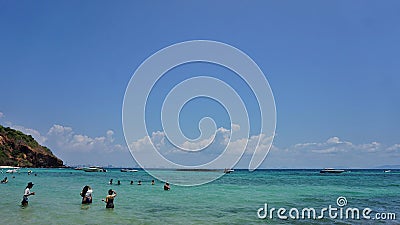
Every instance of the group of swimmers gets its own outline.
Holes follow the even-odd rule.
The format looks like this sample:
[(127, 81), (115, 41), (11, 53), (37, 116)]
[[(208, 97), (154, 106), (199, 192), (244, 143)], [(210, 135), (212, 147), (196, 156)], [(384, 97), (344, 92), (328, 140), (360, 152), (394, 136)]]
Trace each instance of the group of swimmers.
[[(84, 186), (80, 194), (82, 198), (82, 204), (91, 204), (92, 202), (92, 196), (93, 190), (89, 185), (85, 185), (87, 186)], [(35, 185), (31, 182), (29, 182), (25, 188), (23, 197), (22, 202), (21, 201), (22, 206), (27, 206), (29, 201), (29, 196), (34, 195), (35, 195), (35, 192), (31, 192), (30, 189)], [(114, 208), (114, 198), (116, 197), (117, 193), (112, 189), (108, 189), (108, 194), (105, 199), (101, 200), (106, 203), (106, 208)], [(170, 190), (170, 186), (168, 182), (167, 181), (164, 185), (163, 189), (166, 190)], [(156, 181), (152, 180), (151, 184), (154, 185)], [(108, 184), (112, 184), (112, 178)], [(138, 181), (138, 185), (141, 185), (141, 181)], [(120, 182), (118, 179), (118, 184), (120, 184)], [(133, 181), (131, 181), (131, 184), (133, 184)]]
[[(167, 181), (164, 185), (164, 190), (170, 190), (170, 187), (168, 182)], [(138, 185), (142, 185), (142, 181), (140, 179), (137, 184)], [(112, 185), (113, 183), (113, 179), (110, 179), (109, 184)], [(121, 185), (121, 183), (119, 179), (117, 182), (117, 185)], [(130, 182), (130, 185), (133, 185), (134, 183), (134, 182), (132, 179)], [(154, 185), (155, 183), (155, 182), (153, 179), (151, 182), (151, 185)]]
[[(140, 179), (137, 184), (138, 185), (142, 185), (142, 181)], [(109, 184), (112, 185), (113, 183), (113, 179), (110, 179)], [(117, 182), (117, 185), (121, 185), (121, 183), (119, 179)], [(133, 185), (134, 183), (134, 182), (132, 179), (130, 182), (130, 185)], [(155, 183), (155, 182), (153, 179), (151, 182), (151, 185), (154, 185)]]

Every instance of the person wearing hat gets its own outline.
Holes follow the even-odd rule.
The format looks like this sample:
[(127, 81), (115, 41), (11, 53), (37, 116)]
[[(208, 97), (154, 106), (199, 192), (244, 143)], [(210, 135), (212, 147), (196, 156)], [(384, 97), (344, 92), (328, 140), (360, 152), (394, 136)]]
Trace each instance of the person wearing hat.
[(24, 192), (23, 199), (21, 203), (23, 206), (27, 206), (28, 204), (28, 196), (33, 195), (35, 195), (35, 192), (31, 192), (30, 190), (33, 186), (34, 184), (31, 182), (30, 181), (27, 185), (27, 186)]

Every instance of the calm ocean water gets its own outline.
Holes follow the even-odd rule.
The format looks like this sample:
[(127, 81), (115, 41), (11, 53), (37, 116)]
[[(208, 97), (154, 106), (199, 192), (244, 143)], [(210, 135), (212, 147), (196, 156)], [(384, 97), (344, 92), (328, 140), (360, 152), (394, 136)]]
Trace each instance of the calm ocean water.
[[(144, 171), (133, 173), (123, 173), (116, 169), (112, 169), (105, 173), (90, 173), (68, 169), (31, 169), (37, 176), (26, 174), (29, 169), (23, 168), (19, 174), (12, 175), (3, 173), (1, 179), (8, 176), (9, 184), (0, 184), (0, 191), (2, 199), (0, 210), (1, 220), (0, 224), (400, 224), (400, 171), (393, 170), (389, 173), (385, 173), (381, 170), (355, 170), (341, 174), (319, 174), (319, 170), (263, 170), (252, 172), (241, 170), (228, 174), (209, 184), (193, 187), (171, 186), (171, 191), (163, 191), (163, 182), (156, 180), (154, 187), (150, 183), (153, 178)], [(293, 207), (299, 209), (313, 207), (318, 211), (327, 206), (338, 207), (336, 201), (339, 196), (346, 197), (347, 205), (342, 208), (355, 207), (362, 209), (368, 207), (373, 210), (371, 217), (377, 212), (396, 213), (396, 220), (371, 220), (331, 219), (326, 212), (326, 218), (316, 220), (310, 219), (288, 220), (280, 220), (275, 213), (273, 219), (261, 219), (257, 218), (257, 210), (267, 203), (269, 208), (284, 208), (288, 210)], [(81, 198), (79, 194), (82, 188), (86, 183), (93, 188), (93, 203), (87, 207), (80, 204)], [(23, 209), (20, 204), (25, 186), (30, 180), (35, 184), (32, 190), (36, 192), (36, 196), (31, 196), (29, 206)], [(115, 200), (115, 209), (107, 210), (101, 199), (105, 197), (109, 188), (113, 188), (118, 194)], [(110, 178), (121, 181), (121, 185), (107, 185)], [(208, 172), (184, 172), (197, 176)], [(140, 186), (136, 185), (139, 179), (144, 183)], [(175, 171), (165, 171), (165, 173), (183, 173)], [(129, 184), (130, 180), (135, 180), (134, 186)]]

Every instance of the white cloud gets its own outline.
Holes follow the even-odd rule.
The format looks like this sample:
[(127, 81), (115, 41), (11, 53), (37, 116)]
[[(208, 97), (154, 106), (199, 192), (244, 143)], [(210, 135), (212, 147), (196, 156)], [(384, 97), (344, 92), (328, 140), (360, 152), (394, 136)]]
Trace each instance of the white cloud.
[(123, 165), (131, 167), (135, 165), (135, 164), (127, 148), (121, 144), (115, 143), (114, 135), (114, 131), (110, 130), (106, 131), (104, 136), (93, 137), (83, 134), (75, 133), (71, 127), (59, 125), (53, 125), (46, 134), (47, 139), (46, 144), (58, 155), (69, 164), (96, 165), (108, 165), (110, 164), (122, 166)]
[(395, 144), (393, 145), (388, 148), (386, 149), (391, 152), (398, 151), (400, 150), (400, 144)]
[(296, 144), (284, 149), (276, 149), (275, 145), (263, 165), (264, 167), (275, 168), (317, 168), (332, 167), (355, 168), (373, 168), (383, 165), (398, 164), (398, 159), (394, 156), (400, 156), (400, 144), (396, 144), (388, 147), (381, 143), (375, 141), (368, 143), (355, 144), (351, 142), (343, 140), (337, 137), (332, 137), (323, 142), (309, 142)]
[(53, 125), (49, 130), (47, 134), (47, 143), (56, 148), (60, 148), (65, 151), (80, 152), (111, 152), (121, 150), (123, 149), (121, 145), (114, 144), (114, 133), (112, 130), (108, 130), (105, 136), (95, 137), (91, 137), (86, 135), (80, 134), (75, 134), (72, 128), (60, 125)]
[(317, 146), (320, 144), (313, 142), (311, 143), (303, 143), (295, 144), (294, 147), (297, 148), (302, 148), (310, 146)]
[(143, 138), (131, 143), (129, 147), (130, 147), (131, 151), (136, 152), (144, 151), (145, 150), (151, 147), (152, 147), (151, 142), (149, 136), (148, 136), (143, 137)]
[(55, 146), (60, 146), (67, 145), (70, 139), (72, 139), (73, 135), (73, 132), (71, 127), (67, 127), (59, 125), (53, 125), (49, 130), (47, 134), (48, 137), (50, 137), (50, 144), (54, 145)]
[(193, 142), (185, 141), (181, 146), (186, 149), (192, 150), (193, 149), (204, 149), (202, 148), (207, 147), (214, 138), (214, 136), (212, 136), (212, 137), (195, 142)]
[(360, 150), (364, 150), (368, 152), (377, 152), (382, 151), (382, 145), (380, 143), (376, 142), (371, 142), (373, 143), (362, 144), (358, 146), (357, 146)]
[(342, 143), (339, 139), (338, 137), (332, 137), (328, 139), (327, 142), (328, 143), (336, 144), (341, 143)]
[[(182, 147), (189, 150), (194, 149), (203, 149), (213, 145), (218, 145), (219, 148), (226, 146), (229, 141), (231, 131), (222, 127), (221, 127), (217, 129), (216, 133), (208, 138), (194, 142), (185, 141), (184, 143), (180, 145)], [(238, 125), (234, 128), (237, 132), (240, 128)]]
[(114, 141), (113, 134), (114, 136), (114, 131), (110, 130), (109, 129), (106, 133), (106, 137), (109, 142), (114, 142)]
[(328, 141), (318, 143), (316, 142), (295, 144), (295, 145), (289, 148), (290, 150), (295, 151), (307, 152), (308, 151), (315, 153), (324, 154), (333, 154), (338, 153), (345, 152), (353, 148), (354, 146), (351, 142), (345, 141), (340, 140), (338, 137), (332, 137), (328, 139), (326, 140)]
[(236, 124), (232, 124), (231, 127), (232, 131), (239, 131), (240, 129), (240, 125)]
[[(227, 153), (224, 157), (229, 160), (237, 158), (244, 153), (244, 155), (252, 155), (257, 145), (262, 149), (267, 149), (272, 138), (262, 134), (235, 140), (230, 140), (231, 130), (221, 127), (217, 129), (216, 134), (211, 137), (195, 142), (183, 142), (180, 146), (186, 149), (201, 149), (200, 151), (190, 152), (180, 149), (170, 143), (163, 131), (152, 132), (151, 136), (146, 136), (131, 143), (130, 147), (135, 157), (136, 152), (137, 156), (143, 159), (149, 163), (154, 163), (149, 158), (154, 145), (160, 154), (171, 161), (183, 165), (199, 165), (205, 163), (210, 162), (221, 154), (227, 148)], [(236, 127), (233, 132), (238, 131), (240, 127)], [(210, 146), (206, 144), (211, 143)], [(204, 145), (206, 148), (202, 149)]]
[(1, 118), (5, 117), (4, 113), (0, 111), (0, 118)]
[[(356, 144), (333, 136), (322, 142), (308, 142), (300, 143), (284, 148), (273, 146), (262, 167), (267, 168), (314, 168), (333, 167), (356, 168), (369, 168), (383, 165), (398, 164), (398, 158), (400, 154), (400, 144), (395, 144), (388, 146), (376, 141), (366, 143)], [(47, 146), (58, 156), (69, 164), (93, 164), (107, 165), (108, 164), (133, 166), (134, 164), (128, 149), (123, 145), (115, 143), (114, 131), (108, 129), (103, 135), (95, 137), (75, 132), (71, 126), (53, 125), (46, 133), (42, 134), (37, 130), (9, 123), (10, 127), (31, 135), (41, 144)], [(231, 131), (222, 127), (217, 129), (215, 136), (196, 142), (186, 142), (181, 145), (190, 149), (201, 147), (212, 141), (210, 146), (196, 155), (178, 149), (173, 146), (162, 131), (157, 131), (130, 144), (133, 153), (138, 152), (145, 153), (153, 148), (152, 144), (167, 158), (178, 163), (189, 163), (208, 162), (223, 152), (229, 142), (229, 157), (237, 157), (243, 153), (243, 149), (247, 146), (238, 167), (246, 168), (257, 144), (259, 148), (266, 150), (272, 138), (262, 134), (230, 141)], [(232, 125), (232, 132), (239, 131), (241, 127)]]
[(334, 147), (330, 147), (328, 148), (321, 149), (315, 150), (311, 150), (311, 152), (322, 154), (329, 154), (334, 153), (343, 152), (346, 150)]
[(59, 125), (53, 125), (50, 129), (48, 133), (53, 134), (69, 133), (72, 132), (72, 128), (71, 127), (67, 127)]

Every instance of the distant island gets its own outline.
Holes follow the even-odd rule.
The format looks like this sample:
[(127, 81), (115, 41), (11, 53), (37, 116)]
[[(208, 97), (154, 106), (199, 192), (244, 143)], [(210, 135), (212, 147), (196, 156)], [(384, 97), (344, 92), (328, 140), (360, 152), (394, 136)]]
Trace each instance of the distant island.
[(376, 169), (400, 169), (400, 165), (381, 165), (383, 166), (376, 167)]
[(58, 158), (52, 153), (50, 149), (37, 143), (31, 135), (24, 134), (23, 132), (8, 127), (4, 127), (0, 125), (0, 165), (5, 166), (31, 167), (36, 168), (51, 168), (64, 167), (62, 160)]

